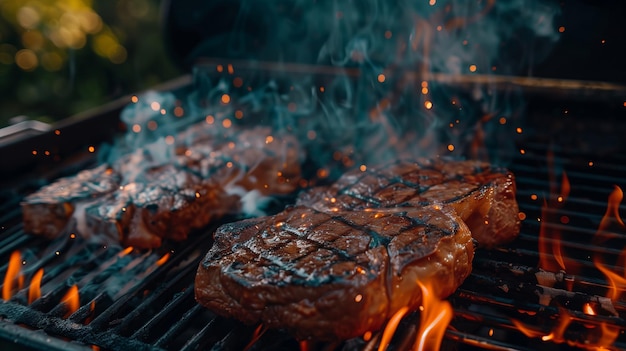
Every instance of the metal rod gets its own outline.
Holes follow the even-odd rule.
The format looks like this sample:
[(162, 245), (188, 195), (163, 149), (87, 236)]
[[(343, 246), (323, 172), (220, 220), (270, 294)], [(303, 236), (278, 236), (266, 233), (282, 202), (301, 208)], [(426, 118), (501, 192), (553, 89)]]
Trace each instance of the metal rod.
[[(391, 78), (395, 74), (401, 74), (403, 79), (416, 82), (431, 81), (449, 85), (487, 85), (495, 88), (512, 87), (524, 88), (530, 90), (543, 90), (572, 92), (603, 93), (626, 94), (626, 85), (608, 82), (564, 79), (537, 77), (493, 75), (483, 74), (456, 74), (425, 72), (416, 72), (416, 67), (398, 67), (391, 69), (384, 69), (380, 72)], [(326, 75), (356, 77), (361, 76), (362, 71), (358, 68), (285, 62), (251, 61), (241, 60), (228, 60), (213, 58), (203, 58), (197, 61), (196, 67), (226, 66), (230, 65), (236, 73), (239, 69), (256, 72), (263, 71), (270, 72)]]

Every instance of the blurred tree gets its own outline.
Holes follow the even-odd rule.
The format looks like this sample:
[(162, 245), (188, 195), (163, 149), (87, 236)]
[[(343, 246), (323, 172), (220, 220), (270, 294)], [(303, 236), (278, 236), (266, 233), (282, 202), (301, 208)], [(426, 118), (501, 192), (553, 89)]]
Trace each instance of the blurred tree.
[(162, 81), (173, 78), (181, 73), (170, 61), (164, 50), (159, 15), (160, 3), (156, 0), (122, 0), (94, 2), (90, 0), (2, 0), (0, 4), (0, 89), (0, 127), (5, 126), (11, 117), (21, 115), (34, 119), (53, 121), (104, 103), (122, 95), (149, 88)]

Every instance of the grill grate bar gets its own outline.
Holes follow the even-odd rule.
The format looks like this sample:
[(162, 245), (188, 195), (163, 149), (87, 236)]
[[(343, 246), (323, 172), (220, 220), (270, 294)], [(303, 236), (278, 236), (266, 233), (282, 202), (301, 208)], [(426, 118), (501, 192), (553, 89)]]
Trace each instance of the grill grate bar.
[[(9, 201), (8, 203), (4, 204), (0, 210), (2, 214), (0, 217), (0, 223), (4, 224), (5, 223), (9, 223), (18, 221), (21, 217), (21, 209), (19, 206), (19, 201)], [(16, 225), (9, 228), (15, 228), (19, 229), (22, 225)], [(1, 230), (6, 228), (0, 228)]]
[[(579, 197), (570, 197), (555, 205), (551, 205), (550, 202), (545, 210), (548, 214), (559, 214), (579, 217), (595, 221), (599, 224), (600, 220), (603, 218), (604, 212), (608, 204), (608, 192), (607, 194), (607, 201), (599, 201), (589, 200)], [(527, 202), (526, 199), (530, 199), (532, 195), (538, 195), (531, 192), (522, 191), (518, 191), (518, 201), (521, 207), (528, 211), (531, 210), (539, 212), (542, 210), (543, 204), (542, 199), (538, 199), (531, 202)], [(626, 210), (626, 204), (620, 204), (620, 210)], [(597, 189), (597, 193), (602, 190)]]
[[(594, 199), (569, 196), (562, 204), (576, 205), (590, 207), (594, 207), (598, 208), (599, 214), (602, 214), (607, 205), (607, 200), (601, 201)], [(603, 194), (607, 195), (606, 199), (608, 199), (609, 192), (614, 188), (610, 187), (592, 187), (575, 185), (575, 190), (580, 191), (584, 190), (588, 193)], [(528, 180), (524, 178), (515, 180), (519, 187), (533, 188), (537, 189), (540, 185), (546, 183), (537, 182)], [(529, 197), (531, 195), (541, 195), (534, 192), (527, 192), (523, 190), (519, 190), (517, 195)], [(615, 181), (610, 185), (619, 184), (619, 180), (615, 179)], [(626, 205), (623, 204), (619, 206), (624, 210), (626, 209)], [(560, 184), (555, 184), (556, 188), (560, 188)], [(525, 197), (520, 199), (524, 201)], [(541, 202), (541, 198), (537, 201)], [(552, 195), (555, 197), (558, 195)]]
[[(463, 285), (457, 294), (458, 298), (474, 302), (493, 306), (497, 305), (511, 311), (517, 311), (521, 310), (535, 312), (539, 315), (544, 315), (551, 318), (559, 315), (559, 309), (554, 305), (547, 306), (543, 304), (542, 297), (547, 297), (549, 302), (566, 300), (571, 314), (581, 320), (599, 323), (604, 322), (626, 328), (626, 322), (617, 316), (590, 315), (582, 312), (582, 306), (586, 303), (592, 303), (600, 305), (609, 312), (613, 312), (613, 305), (605, 304), (608, 300), (602, 296), (578, 292), (571, 292), (564, 289), (547, 287), (534, 283), (521, 283), (511, 278), (495, 278), (482, 274), (476, 274), (469, 278), (468, 283), (481, 284), (481, 289), (469, 290)], [(482, 289), (482, 286), (489, 286), (489, 289)], [(519, 300), (526, 296), (526, 300)], [(499, 292), (502, 296), (494, 294)], [(473, 294), (478, 296), (469, 296)]]
[[(176, 294), (163, 308), (160, 312), (151, 317), (145, 324), (138, 329), (132, 334), (132, 338), (146, 341), (145, 340), (148, 336), (151, 330), (166, 317), (175, 309), (180, 307), (186, 300), (193, 300), (192, 294), (194, 293), (193, 284), (190, 286), (181, 293)], [(184, 322), (179, 320), (175, 324), (170, 327), (172, 328), (176, 328), (176, 324)]]
[[(567, 281), (577, 284), (584, 285), (589, 288), (607, 290), (609, 286), (608, 282), (604, 279), (600, 279), (594, 276), (582, 275), (571, 275), (564, 272), (549, 272), (520, 264), (512, 265), (507, 262), (504, 262), (497, 259), (492, 259), (480, 257), (475, 257), (474, 263), (474, 267), (477, 272), (482, 270), (496, 274), (509, 275), (513, 275), (519, 280), (527, 279), (524, 281), (518, 281), (518, 283), (523, 284), (527, 282), (537, 282), (537, 278), (536, 274), (541, 273), (547, 274), (551, 273), (555, 275), (557, 282), (561, 283)], [(582, 263), (583, 261), (577, 261)]]
[[(495, 249), (504, 254), (513, 255), (517, 256), (519, 261), (515, 263), (515, 267), (523, 267), (521, 266), (532, 264), (539, 261), (540, 253), (536, 251), (522, 248), (517, 248), (513, 249)], [(584, 260), (585, 259), (568, 258), (566, 262), (574, 264), (581, 269), (589, 269), (591, 273), (587, 274), (600, 274), (593, 262)], [(587, 275), (575, 275), (581, 278), (588, 283), (592, 283), (598, 281), (602, 281)], [(626, 267), (616, 266), (607, 266), (616, 273), (622, 273), (626, 271)], [(556, 257), (553, 253), (545, 253), (545, 257), (555, 261)], [(524, 261), (530, 261), (528, 262), (522, 262)]]
[[(618, 255), (622, 253), (622, 249), (617, 249), (610, 247), (595, 246), (591, 247), (589, 243), (581, 243), (565, 240), (558, 240), (550, 238), (544, 238), (545, 243), (559, 245), (563, 248), (569, 248), (582, 250), (596, 253), (612, 255)], [(537, 242), (537, 238), (531, 234), (522, 233), (519, 235), (519, 239), (533, 242)], [(564, 229), (558, 225), (547, 225), (546, 228), (555, 228), (558, 230)], [(584, 264), (585, 261), (581, 261), (575, 258), (567, 258), (573, 260), (577, 260)], [(589, 232), (581, 231), (581, 234), (589, 234)], [(536, 253), (539, 255), (539, 252)]]
[(216, 321), (219, 317), (211, 319), (211, 321), (204, 326), (201, 330), (194, 335), (185, 343), (181, 349), (181, 351), (189, 351), (197, 349), (197, 346), (201, 343), (204, 338), (208, 339), (207, 335), (208, 335), (214, 326), (217, 322)]
[(492, 338), (487, 338), (467, 333), (463, 333), (458, 331), (447, 329), (445, 335), (447, 339), (464, 344), (482, 349), (494, 351), (536, 351), (536, 349), (516, 346), (496, 340)]
[(161, 266), (157, 268), (141, 281), (130, 287), (126, 294), (118, 298), (110, 307), (97, 317), (96, 317), (92, 323), (93, 328), (97, 330), (104, 328), (106, 324), (127, 305), (131, 299), (135, 297), (137, 293), (145, 289), (150, 285), (158, 284), (158, 280), (163, 278), (170, 271), (184, 260), (191, 256), (191, 254), (198, 246), (198, 242), (202, 237), (198, 237), (193, 240), (190, 239), (184, 249), (178, 252), (171, 258)]
[[(481, 336), (479, 332), (470, 332), (449, 328), (446, 331), (445, 337), (452, 340), (488, 350), (521, 350), (525, 351), (530, 350), (545, 350), (564, 349), (551, 340), (543, 341), (540, 339), (528, 339), (511, 321), (499, 316), (491, 315), (488, 313), (470, 311), (466, 309), (455, 309), (455, 319), (452, 323), (458, 325), (463, 323), (475, 326), (475, 323), (480, 323), (480, 327), (485, 329), (490, 328), (496, 329), (503, 335)], [(579, 344), (578, 347), (583, 349), (622, 350), (626, 349), (626, 344), (618, 341), (608, 347), (600, 348), (598, 347), (592, 348), (588, 345)], [(542, 326), (532, 325), (532, 328), (547, 335), (552, 332), (555, 325), (546, 325)], [(575, 337), (581, 335), (567, 335), (573, 338), (567, 340), (565, 349), (572, 350), (571, 346), (576, 343)], [(574, 317), (573, 321), (579, 323), (589, 326), (589, 323)], [(521, 340), (525, 340), (532, 348), (523, 347)], [(514, 345), (509, 342), (513, 340), (518, 340)], [(618, 332), (623, 333), (623, 328)], [(523, 322), (521, 317), (518, 321)], [(556, 320), (551, 320), (553, 324)]]
[[(197, 315), (201, 313), (206, 311), (206, 309), (198, 304), (195, 304), (188, 310), (184, 313), (182, 317), (157, 340), (154, 345), (158, 347), (163, 347), (168, 345), (173, 339), (177, 337), (184, 327)], [(205, 328), (214, 322), (215, 316), (207, 324)]]
[[(59, 264), (54, 266), (51, 270), (44, 273), (42, 281), (42, 289), (49, 285), (53, 287), (51, 291), (46, 294), (41, 298), (33, 302), (31, 307), (38, 310), (44, 310), (51, 304), (56, 304), (59, 298), (67, 289), (70, 286), (77, 282), (78, 285), (89, 277), (93, 276), (92, 284), (105, 279), (113, 273), (109, 269), (109, 262), (114, 262), (118, 255), (110, 256), (109, 261), (99, 260), (111, 253), (105, 249), (101, 249), (92, 255), (88, 252), (83, 253), (83, 255), (72, 255), (76, 259), (64, 260)], [(95, 262), (105, 262), (101, 265), (96, 265), (95, 268), (89, 264), (95, 264)], [(89, 287), (86, 286), (81, 289), (83, 293)], [(26, 289), (22, 292), (26, 294)], [(57, 311), (51, 313), (58, 313)]]
[[(15, 229), (15, 232), (11, 233), (5, 233), (9, 235), (5, 239), (0, 242), (0, 257), (7, 257), (6, 263), (8, 260), (8, 255), (19, 248), (24, 247), (27, 243), (30, 244), (31, 239), (21, 231), (21, 223), (19, 226), (11, 227), (11, 229)], [(2, 270), (6, 270), (6, 265), (7, 264), (3, 262)]]
[[(557, 208), (549, 206), (543, 210), (543, 206), (537, 203), (523, 204), (524, 210), (539, 213), (543, 211), (548, 219), (554, 218), (556, 221), (556, 217), (549, 217), (552, 216), (566, 216), (571, 219), (575, 219), (575, 218), (587, 220), (597, 225), (591, 228), (581, 227), (571, 225), (567, 227), (569, 231), (591, 231), (596, 232), (599, 225), (602, 220), (607, 205), (606, 201), (602, 204), (598, 202), (596, 203), (591, 202), (585, 203), (581, 200), (577, 200), (571, 201), (567, 200), (563, 202), (566, 206), (560, 207)], [(587, 206), (587, 212), (583, 212), (582, 210), (572, 209), (566, 207), (572, 203), (574, 203)], [(623, 205), (619, 208), (626, 211), (626, 205)], [(558, 223), (545, 222), (550, 225)], [(594, 210), (593, 207), (597, 207), (597, 210)]]
[[(158, 286), (157, 290), (153, 292), (129, 313), (125, 316), (121, 322), (113, 331), (118, 332), (129, 331), (131, 328), (131, 324), (143, 313), (155, 305), (157, 300), (163, 298), (167, 293), (172, 292), (175, 288), (184, 278), (188, 278), (194, 272), (197, 265), (189, 264), (180, 272), (174, 277), (163, 284)], [(162, 310), (155, 314), (151, 321), (157, 321), (165, 317), (165, 315), (171, 311), (172, 306), (169, 304), (162, 309)], [(193, 291), (193, 284), (185, 289), (185, 295)], [(141, 327), (142, 333), (147, 333), (151, 330), (145, 325)], [(179, 301), (182, 299), (175, 299), (170, 302)]]
[[(110, 349), (119, 349), (122, 344), (125, 349), (139, 350), (152, 350), (153, 348), (143, 343), (110, 333), (97, 333), (88, 326), (75, 323), (68, 319), (56, 318), (22, 305), (7, 303), (0, 303), (0, 314), (15, 324), (24, 324), (34, 328), (42, 330), (52, 336), (59, 335), (76, 341), (79, 340), (87, 345), (98, 345)], [(6, 323), (0, 323), (1, 326)], [(64, 347), (59, 350), (65, 350)]]
[[(549, 146), (550, 151), (560, 158), (570, 163), (572, 162), (569, 160), (580, 159), (585, 156), (563, 147), (559, 144), (551, 143)], [(600, 162), (596, 165), (594, 167), (600, 166), (615, 169), (626, 171), (626, 167), (621, 165), (623, 164), (618, 161), (626, 161), (626, 157), (622, 154), (618, 152), (611, 152), (610, 157), (612, 162), (608, 163), (604, 162)], [(525, 141), (524, 144), (525, 148), (532, 150), (537, 153), (547, 154), (546, 144), (540, 142), (530, 141)], [(589, 160), (597, 161), (597, 158), (590, 155), (586, 155)]]

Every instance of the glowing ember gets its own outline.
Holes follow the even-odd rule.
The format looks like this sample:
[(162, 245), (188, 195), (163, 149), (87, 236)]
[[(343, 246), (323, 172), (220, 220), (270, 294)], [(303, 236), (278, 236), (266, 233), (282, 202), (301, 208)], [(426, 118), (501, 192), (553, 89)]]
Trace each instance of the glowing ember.
[(80, 307), (80, 303), (78, 289), (77, 285), (73, 285), (66, 293), (60, 302), (66, 306), (66, 312), (63, 318), (67, 318), (73, 313)]
[(29, 287), (28, 296), (28, 304), (30, 304), (41, 297), (41, 290), (40, 288), (43, 275), (44, 271), (41, 267), (34, 275), (32, 279)]
[(14, 287), (17, 282), (18, 288), (21, 288), (19, 281), (21, 261), (21, 254), (17, 251), (15, 251), (11, 254), (8, 266), (4, 281), (2, 292), (2, 296), (3, 300), (8, 301), (11, 297), (13, 293)]
[(430, 285), (425, 285), (420, 282), (417, 282), (422, 292), (422, 297), (423, 309), (420, 316), (420, 325), (417, 340), (415, 346), (415, 350), (423, 351), (428, 350), (439, 350), (445, 331), (453, 316), (453, 310), (451, 305), (448, 301), (439, 299), (433, 292), (433, 287)]
[(588, 315), (596, 315), (595, 311), (593, 309), (589, 303), (585, 303), (583, 306), (583, 312)]
[(308, 351), (309, 349), (309, 343), (307, 341), (303, 340), (299, 342), (300, 350), (301, 351)]

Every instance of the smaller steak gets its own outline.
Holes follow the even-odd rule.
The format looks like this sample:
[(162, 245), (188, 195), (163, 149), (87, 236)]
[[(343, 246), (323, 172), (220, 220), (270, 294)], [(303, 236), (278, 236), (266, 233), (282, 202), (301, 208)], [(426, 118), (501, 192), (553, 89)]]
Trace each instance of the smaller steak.
[(346, 173), (336, 182), (324, 190), (316, 188), (299, 196), (298, 203), (324, 211), (338, 209), (342, 211), (353, 210), (407, 207), (420, 207), (436, 204), (452, 207), (467, 225), (480, 246), (493, 247), (513, 240), (519, 232), (518, 206), (516, 200), (516, 187), (513, 174), (505, 169), (492, 166), (488, 163), (477, 161), (456, 161), (437, 159), (419, 159), (415, 161), (400, 160), (380, 167), (368, 167), (366, 171), (354, 170)]
[(22, 203), (23, 217), (26, 232), (54, 238), (65, 229), (79, 231), (83, 236), (102, 235), (119, 240), (122, 244), (143, 248), (159, 247), (164, 239), (178, 241), (185, 240), (191, 229), (199, 228), (227, 214), (255, 213), (259, 197), (291, 193), (297, 189), (300, 175), (300, 151), (296, 138), (287, 134), (271, 135), (271, 128), (259, 127), (243, 130), (232, 127), (222, 133), (203, 122), (190, 128), (178, 135), (175, 147), (168, 147), (165, 141), (123, 156), (114, 163), (83, 171), (73, 177), (60, 179), (27, 197)]
[(76, 209), (118, 189), (121, 178), (120, 174), (107, 165), (102, 165), (92, 169), (84, 170), (73, 176), (62, 178), (51, 184), (45, 186), (36, 192), (26, 197), (21, 204), (23, 215), (24, 230), (28, 233), (40, 235), (50, 239), (57, 237), (68, 224)]
[(160, 246), (163, 238), (178, 241), (185, 240), (191, 230), (199, 228), (229, 213), (235, 213), (239, 207), (239, 197), (227, 194), (221, 187), (208, 181), (203, 181), (192, 173), (168, 165), (145, 172), (133, 182), (123, 186), (117, 191), (85, 207), (86, 228), (79, 228), (80, 232), (92, 232), (104, 234), (118, 240), (124, 245), (145, 248), (152, 248)]
[(405, 306), (415, 311), (419, 306), (422, 298), (417, 282), (431, 281), (436, 288), (435, 295), (444, 298), (453, 293), (470, 273), (473, 256), (472, 238), (468, 228), (449, 207), (431, 206), (394, 211), (369, 209), (354, 211), (321, 212), (312, 208), (296, 206), (270, 217), (251, 219), (221, 226), (215, 234), (215, 243), (199, 266), (195, 282), (196, 300), (218, 314), (238, 319), (250, 324), (262, 322), (268, 327), (285, 329), (300, 339), (312, 338), (319, 340), (346, 339), (379, 329), (396, 312)]

